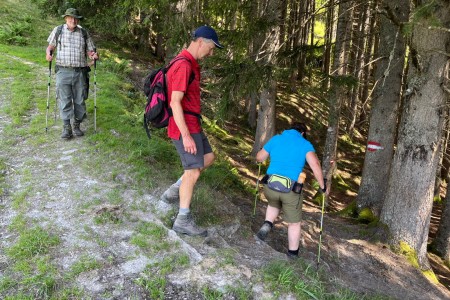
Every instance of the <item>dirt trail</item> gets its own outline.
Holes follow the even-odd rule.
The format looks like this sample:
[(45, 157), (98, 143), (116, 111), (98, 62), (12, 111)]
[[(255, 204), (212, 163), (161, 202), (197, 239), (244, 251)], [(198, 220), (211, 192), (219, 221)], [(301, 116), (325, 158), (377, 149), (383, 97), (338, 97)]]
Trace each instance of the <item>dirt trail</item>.
[[(107, 157), (109, 164), (101, 164), (98, 156), (107, 155), (93, 151), (88, 138), (82, 137), (66, 141), (59, 138), (61, 130), (60, 120), (55, 124), (51, 121), (49, 133), (45, 135), (45, 123), (40, 134), (23, 136), (6, 134), (4, 129), (10, 121), (3, 110), (11, 99), (10, 78), (0, 78), (0, 120), (1, 156), (7, 165), (6, 176), (6, 193), (0, 200), (0, 278), (7, 275), (13, 262), (6, 254), (6, 250), (17, 241), (17, 234), (8, 228), (16, 216), (22, 212), (26, 218), (60, 237), (61, 243), (51, 251), (52, 262), (61, 274), (69, 272), (74, 264), (85, 257), (90, 257), (100, 263), (100, 267), (77, 275), (73, 284), (84, 290), (85, 296), (95, 299), (150, 299), (149, 294), (135, 281), (144, 277), (146, 266), (160, 262), (168, 256), (189, 256), (189, 265), (176, 270), (167, 276), (168, 284), (164, 292), (166, 299), (203, 299), (202, 287), (225, 290), (227, 286), (235, 287), (250, 286), (254, 299), (275, 299), (274, 294), (267, 290), (258, 273), (265, 263), (274, 259), (285, 259), (286, 229), (282, 224), (278, 224), (266, 243), (259, 241), (253, 234), (262, 221), (264, 204), (260, 205), (258, 217), (252, 224), (248, 218), (252, 208), (245, 199), (220, 199), (225, 211), (233, 212), (234, 217), (229, 223), (209, 228), (207, 238), (180, 237), (168, 228), (166, 238), (169, 246), (163, 251), (151, 251), (135, 245), (133, 239), (140, 224), (147, 222), (166, 228), (160, 218), (171, 209), (170, 205), (159, 200), (159, 191), (150, 192), (133, 181), (133, 176), (127, 167), (115, 159), (113, 154)], [(381, 244), (372, 244), (359, 238), (357, 232), (362, 228), (326, 216), (321, 268), (330, 275), (331, 280), (362, 294), (380, 293), (395, 299), (450, 299), (448, 290), (430, 283), (402, 258), (393, 254)], [(318, 209), (311, 205), (305, 205), (303, 228), (304, 232), (302, 258), (314, 267), (316, 261)], [(118, 222), (97, 223), (97, 216), (107, 210)], [(82, 127), (88, 135), (93, 135), (93, 120), (89, 119)], [(25, 203), (21, 209), (13, 204), (18, 195), (24, 195)], [(34, 65), (33, 70), (45, 77), (45, 69)], [(227, 254), (232, 256), (233, 263), (225, 263)]]

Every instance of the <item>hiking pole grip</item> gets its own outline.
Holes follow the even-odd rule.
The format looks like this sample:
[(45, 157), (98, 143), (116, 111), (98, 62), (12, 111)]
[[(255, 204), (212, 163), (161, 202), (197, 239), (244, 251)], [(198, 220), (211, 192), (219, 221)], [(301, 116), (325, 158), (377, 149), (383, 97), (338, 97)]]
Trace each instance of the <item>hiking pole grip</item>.
[[(97, 61), (94, 57), (94, 70), (96, 67), (96, 61)], [(97, 52), (95, 47), (94, 50), (94, 54)]]
[[(52, 60), (50, 60), (49, 63), (49, 76), (51, 73)], [(51, 49), (50, 51), (50, 56), (54, 55), (53, 54), (53, 52)]]

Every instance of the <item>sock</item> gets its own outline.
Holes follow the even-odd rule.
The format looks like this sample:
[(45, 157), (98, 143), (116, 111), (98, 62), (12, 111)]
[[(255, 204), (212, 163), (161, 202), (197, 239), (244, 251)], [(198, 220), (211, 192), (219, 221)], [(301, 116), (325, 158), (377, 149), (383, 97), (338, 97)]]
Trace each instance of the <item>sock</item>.
[(68, 120), (63, 120), (64, 125), (70, 125), (70, 119), (66, 119)]
[(185, 215), (189, 214), (190, 210), (189, 208), (181, 208), (180, 206), (179, 213), (177, 214), (181, 215)]
[(180, 177), (174, 184), (174, 186), (180, 187), (182, 181), (182, 177)]
[(293, 255), (298, 256), (299, 250), (299, 249), (295, 250), (288, 250), (288, 254), (289, 253)]
[(269, 224), (272, 229), (273, 227), (273, 223), (269, 221), (266, 220), (263, 222)]

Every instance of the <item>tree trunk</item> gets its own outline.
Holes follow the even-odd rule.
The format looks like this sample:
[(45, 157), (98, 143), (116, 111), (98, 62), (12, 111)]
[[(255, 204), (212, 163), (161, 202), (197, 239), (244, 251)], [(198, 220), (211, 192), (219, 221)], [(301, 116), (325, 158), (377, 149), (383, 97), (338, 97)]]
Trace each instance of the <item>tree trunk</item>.
[(257, 52), (262, 56), (257, 56), (257, 62), (269, 70), (267, 76), (268, 76), (264, 87), (261, 92), (257, 122), (257, 127), (255, 135), (255, 141), (252, 152), (254, 156), (275, 133), (276, 103), (276, 96), (277, 84), (274, 75), (273, 67), (277, 62), (277, 53), (279, 49), (279, 38), (280, 28), (278, 23), (280, 19), (279, 17), (281, 13), (277, 0), (267, 0), (266, 4), (261, 12), (263, 14), (267, 14), (266, 18), (271, 21), (272, 25), (265, 34), (265, 41), (261, 44), (261, 51)]
[(371, 5), (367, 5), (366, 7), (361, 7), (358, 14), (359, 18), (358, 30), (355, 33), (355, 37), (353, 42), (356, 47), (354, 47), (356, 60), (353, 63), (354, 67), (353, 74), (355, 78), (358, 82), (358, 85), (353, 88), (353, 92), (351, 96), (351, 102), (349, 108), (349, 122), (347, 128), (347, 132), (351, 138), (352, 137), (357, 117), (360, 110), (362, 98), (361, 97), (364, 81), (363, 83), (364, 71), (364, 56), (366, 52), (365, 47), (366, 41), (372, 37), (368, 36), (369, 29), (369, 25), (370, 11)]
[[(446, 195), (443, 202), (443, 207), (438, 230), (437, 231), (436, 237), (433, 243), (436, 251), (439, 255), (443, 258), (447, 265), (450, 264), (450, 169), (449, 165), (450, 150), (449, 144), (450, 132), (450, 124), (449, 111), (447, 107), (447, 117), (445, 131), (445, 142), (444, 140), (445, 148), (442, 163), (441, 170), (441, 174), (439, 174), (439, 178), (446, 179), (447, 182)], [(448, 61), (446, 73), (446, 82), (443, 83), (448, 89), (450, 85), (450, 70), (449, 66), (450, 64)]]
[[(442, 162), (442, 166), (441, 171), (440, 178), (445, 179), (449, 177), (450, 175), (450, 124), (450, 118), (448, 117), (447, 122), (445, 136), (445, 148), (443, 157)], [(448, 115), (449, 117), (449, 109), (447, 109), (447, 117)], [(447, 77), (448, 79), (449, 77), (450, 73)]]
[(334, 58), (332, 72), (334, 78), (329, 95), (329, 101), (330, 109), (328, 119), (328, 126), (326, 140), (324, 149), (323, 166), (322, 166), (324, 174), (328, 174), (327, 181), (327, 189), (331, 189), (331, 179), (332, 175), (330, 171), (336, 161), (336, 157), (337, 143), (339, 131), (339, 125), (341, 106), (345, 92), (345, 90), (342, 85), (337, 82), (339, 78), (345, 75), (344, 70), (345, 60), (344, 62), (345, 52), (344, 44), (346, 37), (346, 33), (347, 25), (350, 20), (348, 16), (348, 9), (352, 3), (349, 2), (341, 2), (339, 6), (339, 17), (337, 27), (336, 39), (334, 53)]
[(276, 97), (276, 81), (273, 79), (271, 79), (268, 87), (264, 88), (261, 94), (258, 115), (257, 126), (254, 147), (253, 145), (252, 155), (255, 155), (275, 133), (275, 117), (276, 109), (275, 111)]
[(280, 7), (281, 13), (279, 29), (280, 34), (279, 37), (279, 44), (281, 45), (285, 45), (281, 48), (286, 49), (286, 45), (284, 44), (286, 39), (286, 24), (288, 0), (281, 0), (280, 3)]
[(156, 38), (155, 54), (158, 59), (163, 60), (164, 60), (165, 56), (164, 40), (163, 35), (162, 33), (157, 33)]
[[(373, 99), (369, 126), (368, 142), (380, 144), (382, 148), (374, 151), (366, 151), (361, 183), (357, 198), (357, 206), (359, 210), (366, 208), (370, 208), (375, 215), (379, 216), (388, 184), (388, 178), (393, 155), (398, 119), (398, 112), (400, 101), (400, 96), (405, 57), (405, 42), (399, 28), (390, 20), (382, 15), (380, 29), (380, 44), (378, 56), (382, 59), (378, 60), (375, 73), (376, 83), (373, 94)], [(395, 13), (401, 22), (407, 22), (409, 14), (409, 0), (402, 0), (396, 5)]]
[(322, 71), (324, 74), (324, 79), (322, 85), (323, 89), (329, 89), (329, 79), (328, 77), (330, 73), (331, 57), (331, 52), (333, 36), (334, 26), (334, 21), (333, 23), (334, 15), (334, 11), (335, 9), (334, 4), (334, 0), (330, 0), (329, 5), (327, 9), (326, 21), (325, 32), (325, 39), (323, 59), (323, 66)]
[(299, 56), (297, 63), (298, 63), (297, 68), (297, 80), (302, 81), (305, 75), (305, 69), (307, 53), (308, 36), (309, 28), (309, 22), (306, 22), (306, 19), (309, 17), (308, 8), (309, 1), (301, 1), (300, 4), (299, 18), (298, 22), (297, 27), (300, 28), (299, 33), (299, 38), (297, 48), (298, 48)]
[[(422, 269), (430, 269), (427, 254), (427, 245), (432, 206), (434, 182), (441, 144), (442, 131), (446, 112), (445, 106), (447, 97), (442, 87), (444, 71), (447, 64), (446, 47), (450, 41), (450, 34), (444, 30), (434, 29), (422, 24), (415, 24), (411, 42), (411, 52), (415, 54), (412, 60), (409, 70), (407, 96), (399, 132), (397, 150), (395, 154), (390, 174), (386, 198), (381, 213), (380, 220), (388, 226), (391, 234), (390, 243), (395, 246), (403, 241), (417, 253), (418, 263)], [(449, 24), (449, 2), (435, 1), (435, 16), (441, 19), (442, 24)]]
[[(450, 262), (450, 184), (447, 184), (446, 195), (444, 201), (444, 203), (440, 221), (439, 226), (436, 237), (434, 241), (434, 247), (436, 251), (444, 260), (448, 265)], [(447, 182), (449, 182), (450, 178), (447, 178)]]
[[(447, 146), (447, 131), (445, 131), (442, 137), (442, 142), (439, 155), (438, 164), (436, 171), (435, 181), (433, 197), (434, 200), (437, 196), (440, 200), (440, 192), (443, 179), (447, 177), (442, 178), (441, 175), (443, 167), (444, 154), (446, 150)], [(448, 117), (445, 121), (444, 129), (445, 128), (447, 128), (446, 124), (447, 126)], [(448, 116), (448, 109), (446, 115)]]
[(366, 50), (364, 58), (364, 68), (362, 82), (363, 85), (361, 97), (362, 104), (358, 122), (359, 124), (363, 124), (367, 123), (367, 114), (369, 99), (371, 98), (369, 94), (369, 89), (373, 82), (373, 65), (369, 62), (372, 60), (374, 51), (374, 43), (376, 39), (378, 39), (379, 34), (375, 34), (375, 30), (377, 17), (375, 13), (377, 9), (378, 0), (374, 0), (376, 1), (372, 1), (372, 6), (370, 11), (371, 15), (368, 35), (367, 44), (365, 48)]
[(255, 93), (251, 93), (248, 98), (249, 103), (248, 108), (248, 123), (250, 127), (251, 128), (255, 128), (257, 123), (256, 117), (257, 115), (257, 96)]

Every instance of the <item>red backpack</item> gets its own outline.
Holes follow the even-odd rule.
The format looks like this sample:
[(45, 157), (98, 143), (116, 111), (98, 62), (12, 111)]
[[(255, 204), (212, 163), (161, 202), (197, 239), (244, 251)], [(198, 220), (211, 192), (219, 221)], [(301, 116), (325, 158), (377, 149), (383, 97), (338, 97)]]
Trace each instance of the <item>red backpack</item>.
[[(186, 57), (178, 56), (167, 65), (153, 71), (145, 78), (144, 87), (144, 93), (147, 98), (147, 102), (144, 113), (144, 127), (149, 138), (151, 138), (150, 131), (150, 127), (161, 128), (167, 127), (169, 122), (169, 118), (172, 117), (172, 111), (168, 104), (168, 96), (166, 78), (166, 73), (175, 62), (181, 60), (185, 60), (190, 61)], [(192, 71), (187, 85), (189, 86), (195, 78), (195, 74)], [(200, 114), (188, 111), (184, 111), (185, 114), (190, 114), (201, 118)]]

